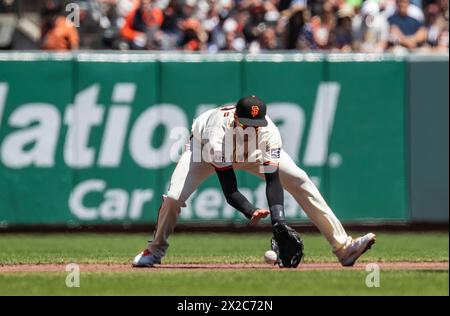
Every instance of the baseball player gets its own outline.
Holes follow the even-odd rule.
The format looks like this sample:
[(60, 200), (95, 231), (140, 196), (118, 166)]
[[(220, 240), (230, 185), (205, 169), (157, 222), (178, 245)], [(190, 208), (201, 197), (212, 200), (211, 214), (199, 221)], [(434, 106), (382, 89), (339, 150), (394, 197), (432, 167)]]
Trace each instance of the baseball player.
[[(296, 200), (330, 244), (333, 252), (343, 266), (352, 266), (355, 262), (375, 241), (376, 236), (372, 233), (354, 239), (348, 235), (316, 187), (305, 172), (297, 166), (282, 148), (282, 141), (278, 129), (266, 114), (266, 103), (256, 96), (248, 96), (240, 99), (235, 106), (221, 107), (207, 111), (193, 121), (191, 138), (172, 175), (168, 191), (163, 197), (153, 238), (148, 244), (147, 248), (136, 256), (133, 261), (133, 267), (150, 267), (161, 262), (169, 246), (168, 239), (176, 224), (177, 217), (188, 198), (207, 177), (214, 173), (218, 176), (223, 192), (228, 203), (242, 213), (254, 224), (270, 213), (274, 234), (271, 245), (275, 250), (285, 252), (284, 266), (297, 266), (303, 254), (303, 246), (296, 233), (287, 225), (284, 216), (284, 208), (283, 189), (287, 190)], [(244, 170), (258, 176), (266, 181), (266, 192), (269, 210), (261, 209), (251, 203), (238, 190), (235, 173), (237, 169)]]

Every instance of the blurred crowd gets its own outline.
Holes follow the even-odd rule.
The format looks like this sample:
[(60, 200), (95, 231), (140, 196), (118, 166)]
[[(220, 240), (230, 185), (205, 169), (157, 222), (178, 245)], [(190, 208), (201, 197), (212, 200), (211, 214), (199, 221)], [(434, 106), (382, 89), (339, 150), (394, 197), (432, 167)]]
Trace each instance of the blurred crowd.
[[(45, 0), (40, 16), (40, 45), (42, 49), (53, 50), (88, 49), (151, 50), (176, 50), (214, 52), (222, 51), (255, 52), (270, 50), (330, 51), (349, 52), (405, 52), (409, 51), (448, 52), (449, 42), (448, 0), (215, 0), (79, 0), (75, 1)], [(11, 2), (15, 0), (1, 0)]]

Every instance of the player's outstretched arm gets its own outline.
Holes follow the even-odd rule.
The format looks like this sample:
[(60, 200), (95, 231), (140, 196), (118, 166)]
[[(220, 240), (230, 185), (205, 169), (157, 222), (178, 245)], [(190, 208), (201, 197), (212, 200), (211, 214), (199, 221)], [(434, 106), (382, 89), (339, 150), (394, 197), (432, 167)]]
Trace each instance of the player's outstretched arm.
[(270, 208), (271, 217), (273, 229), (273, 237), (271, 241), (272, 249), (276, 252), (279, 259), (277, 264), (281, 267), (287, 267), (294, 268), (298, 266), (303, 256), (303, 243), (298, 233), (293, 229), (287, 225), (284, 215), (284, 200), (283, 189), (279, 177), (278, 168), (273, 172), (265, 173), (266, 183), (266, 194)]
[(227, 169), (223, 170), (216, 169), (217, 174), (223, 191), (228, 204), (229, 204), (239, 211), (243, 213), (246, 218), (251, 219), (253, 214), (258, 208), (248, 201), (244, 195), (238, 191), (237, 185), (237, 181), (235, 173), (231, 167)]

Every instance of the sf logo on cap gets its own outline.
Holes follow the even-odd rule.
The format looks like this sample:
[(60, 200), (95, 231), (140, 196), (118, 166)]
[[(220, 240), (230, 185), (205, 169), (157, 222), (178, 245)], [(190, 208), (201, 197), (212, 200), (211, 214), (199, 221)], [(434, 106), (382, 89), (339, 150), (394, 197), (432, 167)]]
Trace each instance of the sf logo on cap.
[(254, 106), (251, 107), (251, 114), (254, 118), (255, 117), (259, 114), (259, 106), (254, 105)]

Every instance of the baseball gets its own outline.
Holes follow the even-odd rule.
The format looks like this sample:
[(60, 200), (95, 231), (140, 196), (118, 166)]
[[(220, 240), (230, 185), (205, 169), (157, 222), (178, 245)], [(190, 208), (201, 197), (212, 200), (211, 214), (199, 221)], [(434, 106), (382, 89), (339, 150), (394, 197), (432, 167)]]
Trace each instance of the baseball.
[(274, 251), (270, 250), (269, 250), (265, 252), (264, 257), (265, 262), (269, 264), (275, 264), (277, 260), (277, 255)]

